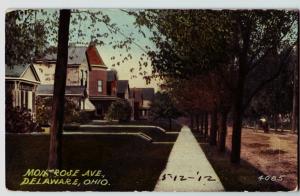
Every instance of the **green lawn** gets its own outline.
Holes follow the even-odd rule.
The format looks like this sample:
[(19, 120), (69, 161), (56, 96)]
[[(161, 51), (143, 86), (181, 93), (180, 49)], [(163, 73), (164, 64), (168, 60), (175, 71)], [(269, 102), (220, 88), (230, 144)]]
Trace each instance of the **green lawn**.
[(138, 137), (127, 135), (63, 135), (62, 164), (62, 169), (101, 169), (106, 176), (110, 183), (110, 186), (104, 186), (96, 185), (73, 187), (60, 185), (52, 186), (38, 185), (24, 186), (20, 186), (22, 176), (28, 168), (46, 169), (47, 165), (49, 142), (49, 135), (22, 135), (6, 134), (6, 185), (9, 190), (17, 190), (48, 191), (70, 190), (73, 191), (77, 190), (118, 191), (152, 191), (161, 172), (165, 167), (172, 145), (161, 144), (163, 145), (153, 144)]
[(164, 128), (167, 132), (178, 132), (181, 130), (182, 126), (174, 121), (172, 121), (172, 126), (170, 131), (169, 128), (169, 122), (166, 120), (146, 121), (148, 120), (138, 120), (136, 121), (124, 122), (120, 122), (120, 123), (115, 121), (109, 122), (89, 122), (89, 124), (100, 125), (145, 125), (156, 126)]
[[(167, 126), (167, 122), (161, 120), (159, 121), (154, 122), (144, 121), (135, 121), (125, 122), (119, 123), (114, 121), (110, 122), (91, 122), (87, 125), (98, 125), (98, 127), (81, 127), (78, 125), (65, 125), (64, 127), (64, 131), (67, 132), (107, 132), (118, 133), (123, 132), (132, 133), (136, 133), (140, 132), (150, 137), (151, 137), (154, 142), (170, 142), (175, 141), (178, 135), (176, 132), (179, 132), (182, 126), (174, 122), (172, 124), (172, 131), (168, 130), (165, 126)], [(160, 127), (165, 128), (166, 132), (164, 132), (161, 130), (154, 127), (129, 127), (133, 125), (148, 126), (156, 126)], [(106, 127), (106, 125), (123, 125), (123, 127)], [(172, 132), (176, 134), (168, 134), (168, 132)], [(102, 127), (100, 126), (103, 125)]]
[(126, 125), (123, 127), (80, 127), (68, 129), (68, 127), (65, 127), (65, 132), (101, 132), (108, 133), (106, 132), (113, 133), (125, 133), (123, 132), (130, 133), (136, 133), (140, 132), (150, 137), (151, 137), (154, 142), (170, 142), (175, 141), (178, 135), (179, 134), (171, 134), (165, 133), (162, 131), (156, 128), (148, 127), (126, 127)]

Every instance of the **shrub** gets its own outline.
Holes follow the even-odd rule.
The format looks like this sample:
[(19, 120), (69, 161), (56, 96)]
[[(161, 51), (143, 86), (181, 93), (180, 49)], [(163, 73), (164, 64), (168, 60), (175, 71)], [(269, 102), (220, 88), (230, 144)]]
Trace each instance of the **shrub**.
[(51, 98), (47, 98), (37, 97), (36, 100), (36, 119), (37, 123), (38, 123), (43, 126), (46, 126), (50, 125), (51, 117)]
[(5, 124), (6, 130), (7, 132), (22, 133), (37, 132), (41, 132), (43, 131), (39, 125), (33, 121), (31, 113), (31, 111), (25, 108), (15, 107), (14, 109), (12, 102), (12, 96), (11, 92), (7, 91), (6, 93), (6, 97), (5, 104), (6, 104), (5, 111)]
[(118, 100), (114, 102), (109, 106), (108, 112), (106, 116), (108, 120), (117, 120), (120, 122), (126, 122), (130, 121), (130, 120), (132, 109), (129, 102), (125, 100)]
[[(81, 111), (80, 112), (79, 106), (74, 99), (67, 97), (65, 98), (64, 119), (64, 123), (70, 123), (74, 122), (83, 123), (88, 122), (90, 117), (88, 113)], [(52, 98), (50, 97), (37, 97), (36, 104), (37, 105), (36, 110), (36, 118), (38, 123), (45, 126), (46, 125), (50, 125), (51, 120), (52, 102)]]
[(24, 108), (20, 108), (20, 107), (13, 108), (9, 106), (6, 106), (6, 119), (5, 123), (6, 129), (7, 132), (22, 133), (37, 132), (41, 132), (43, 131), (39, 125), (37, 123), (33, 122), (31, 114), (29, 110)]

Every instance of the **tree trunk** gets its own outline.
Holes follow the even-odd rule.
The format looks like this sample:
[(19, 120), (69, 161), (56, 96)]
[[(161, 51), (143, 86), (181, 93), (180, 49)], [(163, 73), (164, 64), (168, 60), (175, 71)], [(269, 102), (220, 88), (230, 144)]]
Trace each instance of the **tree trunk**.
[(201, 114), (201, 118), (200, 116), (201, 120), (201, 130), (200, 131), (202, 135), (204, 132), (204, 126), (205, 116), (203, 112)]
[(276, 114), (274, 115), (273, 116), (273, 123), (274, 129), (276, 132), (278, 127), (277, 124), (277, 118), (278, 120), (277, 116), (279, 115)]
[(193, 114), (191, 114), (190, 117), (190, 124), (191, 128), (190, 126), (191, 130), (192, 131), (193, 131), (194, 123)]
[[(299, 86), (298, 79), (299, 69), (300, 57), (299, 50), (299, 46), (300, 40), (299, 43), (297, 45), (297, 49), (298, 59), (296, 63), (294, 65), (294, 69), (293, 76), (294, 74), (293, 81), (293, 101), (292, 116), (292, 120), (291, 131), (295, 133), (298, 127), (298, 123), (297, 123), (299, 115)], [(300, 23), (300, 13), (298, 12), (299, 17), (298, 20)], [(300, 29), (299, 25), (298, 27), (298, 31)]]
[(220, 133), (219, 150), (220, 152), (224, 152), (225, 150), (226, 141), (227, 129), (227, 120), (228, 112), (226, 111), (222, 111), (221, 114), (221, 128)]
[(61, 167), (61, 142), (62, 130), (64, 114), (64, 104), (66, 80), (67, 71), (68, 51), (69, 26), (70, 20), (70, 10), (61, 10), (59, 19), (58, 42), (58, 49), (56, 66), (55, 71), (54, 91), (53, 95), (52, 112), (52, 116), (50, 132), (50, 144), (48, 165), (48, 169), (53, 169)]
[(240, 79), (238, 81), (234, 103), (233, 112), (233, 119), (232, 138), (232, 142), (231, 161), (233, 163), (239, 163), (240, 161), (241, 141), (242, 120), (243, 118), (243, 108), (244, 84), (244, 80), (243, 76), (240, 75)]
[(217, 141), (216, 142), (217, 136), (218, 122), (217, 115), (217, 111), (215, 108), (214, 111), (212, 113), (211, 118), (211, 122), (210, 137), (210, 145), (216, 145)]
[(207, 137), (208, 133), (208, 112), (205, 112), (204, 117), (204, 133), (205, 139)]
[(169, 131), (172, 131), (172, 120), (173, 119), (169, 118)]
[(199, 132), (200, 132), (199, 127), (200, 126), (199, 121), (199, 114), (197, 113), (195, 117), (196, 117), (196, 131)]

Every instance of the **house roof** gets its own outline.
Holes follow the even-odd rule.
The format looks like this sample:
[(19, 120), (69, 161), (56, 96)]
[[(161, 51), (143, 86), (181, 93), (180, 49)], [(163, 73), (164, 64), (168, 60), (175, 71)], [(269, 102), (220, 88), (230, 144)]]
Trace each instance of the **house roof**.
[(22, 65), (18, 65), (10, 66), (6, 65), (5, 68), (5, 76), (14, 77), (21, 77), (22, 74), (27, 70), (30, 65), (31, 64), (26, 64)]
[(86, 47), (82, 46), (71, 46), (70, 48), (69, 46), (68, 53), (68, 64), (78, 64), (78, 65), (83, 63), (86, 62), (86, 54), (85, 56)]
[[(77, 46), (73, 44), (70, 44), (68, 50), (68, 66), (77, 66), (84, 63), (88, 62), (89, 69), (91, 69), (91, 66), (96, 67), (104, 68), (107, 69), (107, 67), (104, 63), (95, 44), (91, 44), (87, 47), (83, 46)], [(41, 59), (37, 59), (37, 61), (46, 61), (55, 62), (57, 57), (57, 53), (55, 52), (50, 52), (52, 53), (48, 53), (43, 57)]]
[[(78, 46), (70, 45), (68, 49), (68, 64), (71, 65), (79, 65), (85, 62), (86, 62), (86, 56), (85, 51), (86, 53), (86, 47), (84, 46)], [(47, 53), (42, 59), (39, 60), (46, 61), (56, 61), (57, 55), (56, 51), (51, 53)]]
[(129, 84), (128, 80), (118, 80), (117, 83), (117, 93), (125, 93), (128, 88), (129, 90)]
[(132, 97), (137, 101), (141, 101), (141, 99), (148, 100), (153, 100), (154, 96), (154, 88), (131, 88), (130, 91), (131, 97)]
[(102, 59), (95, 44), (90, 44), (86, 50), (86, 54), (88, 61), (89, 65), (94, 66), (100, 67), (107, 68)]
[(114, 81), (118, 79), (117, 76), (117, 72), (114, 70), (108, 70), (107, 73), (107, 81), (109, 82)]
[(5, 75), (6, 79), (12, 78), (11, 79), (19, 78), (23, 80), (28, 80), (28, 78), (26, 78), (26, 74), (30, 73), (28, 72), (29, 68), (32, 72), (34, 78), (33, 80), (29, 79), (32, 82), (40, 82), (40, 79), (33, 65), (29, 64), (25, 64), (21, 65), (17, 65), (11, 66), (5, 65)]
[[(65, 95), (76, 96), (84, 96), (85, 87), (83, 86), (66, 86), (65, 91)], [(52, 97), (53, 93), (54, 85), (39, 85), (37, 88), (37, 92), (36, 90), (37, 95), (51, 95)]]
[(142, 88), (142, 95), (144, 100), (152, 100), (154, 97), (154, 88)]

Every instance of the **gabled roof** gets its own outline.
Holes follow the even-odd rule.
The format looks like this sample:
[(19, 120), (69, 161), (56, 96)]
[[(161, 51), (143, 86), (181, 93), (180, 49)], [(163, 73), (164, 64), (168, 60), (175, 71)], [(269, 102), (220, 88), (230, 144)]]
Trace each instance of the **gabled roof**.
[(100, 67), (105, 68), (107, 68), (102, 59), (100, 55), (96, 46), (97, 45), (91, 44), (90, 44), (87, 49), (86, 52), (87, 59), (90, 66)]
[(26, 72), (25, 71), (29, 68), (30, 64), (25, 64), (23, 65), (18, 65), (10, 66), (6, 65), (5, 68), (5, 76), (16, 77), (21, 77), (22, 74)]
[(36, 81), (40, 82), (40, 78), (39, 78), (33, 65), (29, 64), (26, 64), (22, 65), (17, 65), (11, 66), (5, 65), (5, 77), (22, 78), (28, 69), (32, 69), (31, 70), (34, 76)]
[(117, 93), (125, 93), (128, 88), (129, 91), (129, 84), (128, 80), (118, 80), (117, 83)]
[[(83, 86), (66, 86), (65, 91), (65, 95), (74, 96), (84, 96), (85, 87)], [(53, 94), (54, 85), (39, 85), (37, 88), (36, 94), (39, 95), (45, 95), (52, 96)]]
[(137, 101), (141, 101), (141, 99), (146, 100), (151, 100), (149, 101), (153, 100), (154, 96), (154, 88), (131, 88), (130, 91), (131, 97), (132, 97)]
[[(104, 63), (95, 44), (91, 44), (87, 47), (83, 46), (77, 46), (71, 43), (68, 49), (68, 65), (74, 66), (82, 64), (87, 62), (90, 70), (91, 66), (96, 67), (104, 68), (107, 69), (107, 67)], [(52, 53), (48, 53), (43, 57), (37, 60), (37, 61), (56, 62), (57, 54), (56, 52), (50, 52)]]

